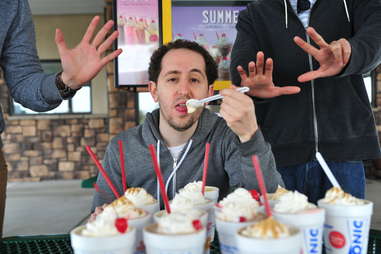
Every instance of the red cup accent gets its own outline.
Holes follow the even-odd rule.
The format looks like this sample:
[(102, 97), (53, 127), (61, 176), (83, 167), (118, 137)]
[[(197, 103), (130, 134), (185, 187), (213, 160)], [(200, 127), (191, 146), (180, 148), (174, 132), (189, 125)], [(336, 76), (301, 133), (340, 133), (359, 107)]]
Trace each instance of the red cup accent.
[(329, 241), (331, 245), (335, 248), (339, 248), (339, 249), (344, 247), (346, 242), (345, 236), (341, 233), (337, 231), (333, 231), (329, 233)]

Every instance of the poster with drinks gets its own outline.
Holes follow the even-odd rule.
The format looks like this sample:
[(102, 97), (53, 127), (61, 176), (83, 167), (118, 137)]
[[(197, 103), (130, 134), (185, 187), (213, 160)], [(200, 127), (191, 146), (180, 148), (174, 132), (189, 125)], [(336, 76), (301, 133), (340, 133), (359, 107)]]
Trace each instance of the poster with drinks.
[(115, 16), (119, 34), (117, 43), (117, 47), (122, 49), (123, 53), (118, 58), (116, 63), (117, 83), (116, 81), (117, 86), (129, 86), (146, 85), (148, 82), (148, 73), (147, 73), (149, 61), (153, 51), (159, 47), (160, 40), (159, 29), (159, 4), (158, 0), (116, 0), (115, 9)]
[(206, 6), (181, 6), (181, 2), (174, 2), (172, 8), (172, 22), (173, 26), (172, 31), (173, 32), (172, 37), (174, 40), (179, 38), (193, 40), (202, 45), (213, 57), (218, 65), (218, 80), (230, 80), (230, 75), (229, 71), (231, 50), (236, 36), (236, 30), (235, 26), (238, 20), (239, 11), (244, 9), (246, 6), (245, 4), (238, 6), (227, 6), (223, 5), (219, 6), (214, 5)]

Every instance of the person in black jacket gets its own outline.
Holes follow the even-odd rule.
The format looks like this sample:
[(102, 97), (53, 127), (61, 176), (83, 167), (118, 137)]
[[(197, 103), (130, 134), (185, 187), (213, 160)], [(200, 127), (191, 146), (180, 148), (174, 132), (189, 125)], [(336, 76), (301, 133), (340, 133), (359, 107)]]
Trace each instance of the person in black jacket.
[[(369, 72), (381, 62), (381, 0), (273, 0), (261, 1), (257, 0), (249, 4), (247, 8), (240, 13), (237, 28), (237, 37), (232, 51), (231, 70), (233, 83), (252, 87), (250, 93), (256, 104), (257, 118), (265, 137), (272, 146), (278, 168), (288, 189), (297, 190), (307, 195), (311, 202), (317, 202), (331, 186), (315, 157), (318, 152), (324, 157), (344, 191), (348, 192), (359, 198), (364, 198), (365, 178), (362, 160), (380, 158), (379, 141), (372, 112), (363, 81), (362, 74)], [(248, 73), (242, 68), (248, 66)]]

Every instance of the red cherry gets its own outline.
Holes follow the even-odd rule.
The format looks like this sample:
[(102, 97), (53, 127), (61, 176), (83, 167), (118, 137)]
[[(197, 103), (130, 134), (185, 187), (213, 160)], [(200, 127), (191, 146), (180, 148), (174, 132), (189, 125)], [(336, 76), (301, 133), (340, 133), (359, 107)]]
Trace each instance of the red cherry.
[(243, 216), (240, 216), (239, 218), (239, 222), (246, 222), (247, 220), (247, 218)]
[(198, 220), (193, 220), (192, 223), (193, 226), (197, 231), (202, 229), (203, 227), (200, 220), (196, 219)]
[(117, 218), (115, 221), (115, 227), (117, 228), (118, 232), (123, 233), (125, 233), (127, 231), (128, 227), (128, 222), (126, 218)]
[(256, 201), (260, 201), (260, 195), (257, 191), (253, 189), (254, 190), (251, 190), (249, 191), (253, 199), (258, 200)]
[(151, 42), (155, 42), (158, 41), (159, 38), (158, 37), (156, 34), (152, 34), (154, 35), (150, 35), (149, 39)]

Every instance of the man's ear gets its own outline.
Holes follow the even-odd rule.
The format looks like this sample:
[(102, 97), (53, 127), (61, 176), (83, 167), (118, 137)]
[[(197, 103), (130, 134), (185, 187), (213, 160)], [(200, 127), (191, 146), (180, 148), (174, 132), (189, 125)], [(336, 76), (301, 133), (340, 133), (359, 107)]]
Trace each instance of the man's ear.
[(214, 94), (214, 86), (213, 85), (209, 85), (209, 92), (208, 90), (209, 96), (215, 95)]
[(158, 98), (157, 85), (155, 82), (151, 81), (149, 81), (148, 86), (149, 92), (150, 92), (152, 97), (155, 102), (158, 102)]

